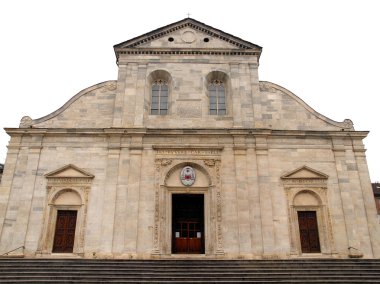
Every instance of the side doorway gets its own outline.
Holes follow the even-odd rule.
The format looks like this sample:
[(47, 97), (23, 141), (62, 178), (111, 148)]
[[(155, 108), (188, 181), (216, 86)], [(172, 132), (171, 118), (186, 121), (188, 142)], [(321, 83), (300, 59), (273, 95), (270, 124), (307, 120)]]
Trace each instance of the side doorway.
[(319, 235), (317, 219), (316, 211), (298, 211), (298, 218), (300, 237), (301, 247), (302, 253), (319, 253), (321, 252), (319, 239)]
[(77, 219), (77, 210), (57, 210), (57, 217), (54, 237), (52, 253), (73, 253), (75, 234)]

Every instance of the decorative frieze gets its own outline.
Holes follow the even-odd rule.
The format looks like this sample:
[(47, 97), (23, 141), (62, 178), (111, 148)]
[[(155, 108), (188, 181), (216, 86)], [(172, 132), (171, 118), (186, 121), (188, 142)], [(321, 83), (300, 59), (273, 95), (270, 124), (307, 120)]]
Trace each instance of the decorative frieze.
[(198, 156), (211, 155), (220, 155), (222, 149), (207, 149), (185, 148), (187, 149), (178, 148), (174, 149), (170, 148), (165, 148), (167, 149), (157, 149), (156, 152), (157, 155), (166, 155), (171, 156), (184, 155), (194, 155)]

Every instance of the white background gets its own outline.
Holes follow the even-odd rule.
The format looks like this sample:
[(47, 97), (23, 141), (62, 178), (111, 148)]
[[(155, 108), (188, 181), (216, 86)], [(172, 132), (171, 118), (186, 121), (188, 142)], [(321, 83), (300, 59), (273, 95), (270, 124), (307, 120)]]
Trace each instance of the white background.
[[(372, 181), (380, 181), (379, 73), (380, 63), (380, 1), (363, 0), (359, 1), (320, 0), (285, 1), (261, 0), (207, 1), (203, 0), (173, 1), (160, 0), (148, 1), (83, 1), (79, 0), (53, 1), (19, 1), (0, 1), (0, 127), (18, 127), (20, 120), (25, 114), (35, 119), (53, 112), (81, 90), (99, 82), (118, 79), (113, 45), (183, 19), (190, 13), (189, 17), (263, 47), (259, 70), (260, 80), (270, 81), (289, 89), (318, 112), (336, 121), (342, 121), (346, 118), (352, 119), (356, 130), (370, 130), (370, 135), (364, 140), (367, 150), (367, 157)], [(5, 163), (9, 135), (0, 129), (0, 163)]]

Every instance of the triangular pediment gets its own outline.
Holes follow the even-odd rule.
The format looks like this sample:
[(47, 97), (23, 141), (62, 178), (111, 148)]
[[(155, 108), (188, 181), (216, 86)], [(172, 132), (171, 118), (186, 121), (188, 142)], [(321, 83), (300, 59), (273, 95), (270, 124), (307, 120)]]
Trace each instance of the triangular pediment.
[(51, 172), (45, 175), (45, 177), (50, 178), (92, 178), (95, 176), (81, 169), (74, 165), (70, 164), (65, 166)]
[(286, 174), (281, 177), (283, 179), (327, 179), (328, 177), (329, 176), (325, 174), (313, 169), (306, 166), (303, 166)]
[(253, 50), (260, 54), (262, 48), (259, 46), (207, 25), (190, 18), (186, 18), (182, 20), (160, 28), (127, 41), (121, 43), (114, 46), (116, 54), (119, 50), (128, 49), (177, 49), (203, 49), (234, 50)]

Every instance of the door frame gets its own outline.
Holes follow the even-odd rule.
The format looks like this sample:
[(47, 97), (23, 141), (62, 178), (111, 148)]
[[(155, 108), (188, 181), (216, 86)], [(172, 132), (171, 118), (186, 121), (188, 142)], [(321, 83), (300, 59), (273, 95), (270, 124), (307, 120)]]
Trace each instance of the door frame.
[[(204, 195), (204, 243), (205, 255), (210, 256), (224, 255), (223, 239), (222, 192), (220, 173), (220, 152), (222, 148), (213, 149), (205, 148), (197, 148), (193, 149), (183, 148), (175, 149), (154, 147), (158, 152), (155, 160), (156, 166), (154, 201), (154, 215), (153, 238), (152, 256), (172, 255), (172, 194), (183, 194), (188, 193)], [(181, 170), (186, 166), (192, 166), (197, 173), (197, 178), (195, 183), (189, 187), (182, 184), (179, 178)], [(171, 158), (167, 155), (171, 153), (177, 157)], [(197, 158), (197, 153), (203, 154)], [(180, 153), (183, 157), (177, 155)]]
[(167, 254), (174, 255), (178, 255), (178, 253), (173, 253), (173, 230), (172, 228), (173, 224), (172, 222), (173, 218), (172, 214), (173, 194), (202, 194), (204, 197), (204, 218), (204, 226), (203, 230), (204, 238), (204, 253), (190, 255), (203, 255), (212, 254), (210, 245), (211, 239), (215, 238), (215, 233), (211, 230), (210, 217), (211, 216), (210, 195), (208, 188), (199, 188), (188, 190), (190, 189), (178, 188), (167, 188), (167, 194), (165, 195), (166, 213), (166, 227), (164, 240), (166, 240)]
[(187, 196), (194, 195), (202, 195), (203, 197), (203, 227), (201, 239), (201, 251), (204, 251), (200, 253), (188, 253), (194, 255), (204, 254), (205, 252), (205, 243), (206, 238), (205, 229), (205, 195), (202, 193), (198, 193), (194, 194), (193, 192), (188, 192), (190, 193), (172, 193), (171, 196), (171, 221), (171, 226), (172, 224), (171, 231), (171, 238), (172, 236), (171, 245), (172, 243), (171, 249), (171, 253), (174, 254), (182, 254), (173, 252), (174, 248), (173, 246), (175, 242), (175, 239), (173, 235), (173, 229), (174, 231), (173, 222), (173, 196), (176, 195), (189, 195)]

